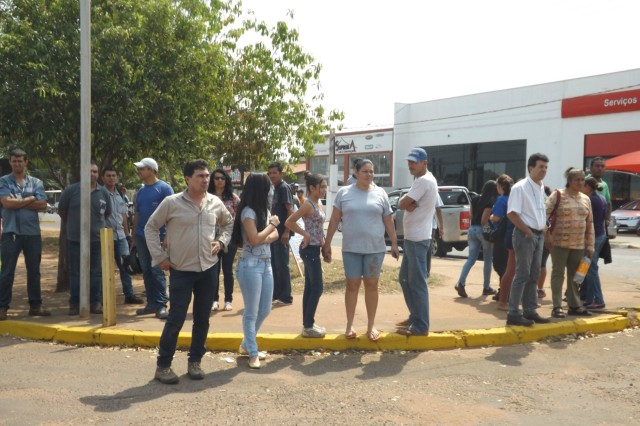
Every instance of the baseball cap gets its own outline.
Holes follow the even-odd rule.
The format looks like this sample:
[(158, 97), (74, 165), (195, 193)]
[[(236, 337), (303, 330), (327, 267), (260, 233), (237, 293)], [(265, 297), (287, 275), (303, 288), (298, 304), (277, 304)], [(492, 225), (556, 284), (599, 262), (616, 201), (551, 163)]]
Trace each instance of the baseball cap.
[(409, 155), (404, 159), (414, 162), (418, 162), (422, 161), (427, 160), (427, 154), (425, 150), (421, 148), (417, 147), (412, 149)]
[(144, 158), (140, 161), (133, 164), (137, 168), (149, 167), (150, 168), (157, 172), (158, 170), (158, 165), (156, 161), (154, 159), (150, 158)]

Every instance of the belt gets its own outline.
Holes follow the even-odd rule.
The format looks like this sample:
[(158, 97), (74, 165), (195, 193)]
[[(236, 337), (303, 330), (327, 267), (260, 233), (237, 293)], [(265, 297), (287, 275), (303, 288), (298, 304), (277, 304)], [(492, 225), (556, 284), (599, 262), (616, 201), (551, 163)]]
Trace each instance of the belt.
[(534, 229), (530, 227), (528, 228), (535, 234), (539, 235), (543, 233), (543, 231), (541, 230)]

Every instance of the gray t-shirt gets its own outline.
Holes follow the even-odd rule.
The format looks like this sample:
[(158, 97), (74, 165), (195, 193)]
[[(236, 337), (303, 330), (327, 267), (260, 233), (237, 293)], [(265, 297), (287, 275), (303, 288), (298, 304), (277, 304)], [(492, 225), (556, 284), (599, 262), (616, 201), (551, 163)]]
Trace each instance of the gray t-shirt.
[(387, 252), (384, 237), (385, 230), (383, 217), (393, 214), (386, 192), (379, 187), (372, 187), (368, 190), (361, 190), (355, 185), (350, 185), (339, 190), (334, 201), (333, 206), (342, 212), (342, 226), (343, 240), (342, 251), (347, 252), (367, 254)]
[[(76, 183), (67, 187), (62, 193), (59, 202), (58, 210), (66, 212), (67, 216), (67, 240), (75, 242), (80, 242), (80, 183)], [(90, 230), (91, 242), (95, 242), (100, 241), (100, 229), (107, 227), (105, 217), (111, 215), (111, 208), (110, 197), (106, 189), (99, 185), (91, 194), (91, 201)]]
[[(249, 244), (246, 232), (243, 225), (241, 231), (243, 242), (243, 248), (241, 256), (243, 258), (250, 258), (254, 257), (263, 259), (271, 257), (270, 248), (270, 244), (266, 243), (253, 246)], [(241, 216), (241, 223), (246, 219), (252, 219), (257, 225), (257, 217), (256, 213), (252, 208), (245, 206), (242, 211)], [(268, 214), (267, 223), (270, 217), (269, 212)]]

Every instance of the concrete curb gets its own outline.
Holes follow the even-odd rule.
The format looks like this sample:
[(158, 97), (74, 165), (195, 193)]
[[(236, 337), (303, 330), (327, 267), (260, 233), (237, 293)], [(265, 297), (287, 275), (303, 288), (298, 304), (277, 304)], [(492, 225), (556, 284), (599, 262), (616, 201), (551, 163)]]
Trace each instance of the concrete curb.
[[(378, 342), (370, 342), (364, 333), (350, 340), (341, 335), (331, 334), (322, 339), (304, 338), (298, 334), (262, 334), (258, 336), (258, 344), (261, 350), (273, 351), (290, 350), (311, 350), (321, 348), (325, 350), (340, 351), (349, 349), (372, 350), (412, 350), (417, 351), (480, 347), (485, 346), (499, 346), (538, 341), (552, 336), (588, 333), (599, 334), (620, 331), (640, 321), (640, 313), (634, 313), (630, 318), (625, 310), (618, 313), (600, 316), (596, 318), (578, 319), (528, 327), (501, 327), (481, 329), (433, 332), (427, 337), (407, 337), (394, 333), (382, 333)], [(69, 344), (115, 346), (158, 347), (161, 331), (142, 331), (115, 329), (108, 329), (100, 327), (69, 327), (8, 320), (0, 322), (0, 334), (29, 339), (61, 342)], [(214, 333), (208, 335), (207, 346), (208, 350), (227, 351), (237, 351), (243, 336), (239, 333)], [(191, 333), (179, 333), (178, 347), (188, 347), (191, 339)]]

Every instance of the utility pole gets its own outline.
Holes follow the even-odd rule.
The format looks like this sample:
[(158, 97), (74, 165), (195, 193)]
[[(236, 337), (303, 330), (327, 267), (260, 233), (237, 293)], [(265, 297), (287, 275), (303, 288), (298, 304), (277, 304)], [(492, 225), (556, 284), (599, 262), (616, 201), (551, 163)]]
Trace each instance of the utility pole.
[(333, 205), (333, 201), (337, 193), (338, 189), (337, 180), (338, 182), (338, 166), (336, 163), (336, 152), (335, 154), (336, 146), (336, 140), (335, 129), (332, 129), (330, 134), (329, 141), (329, 190), (327, 194), (326, 213), (326, 217), (328, 221), (331, 216)]

